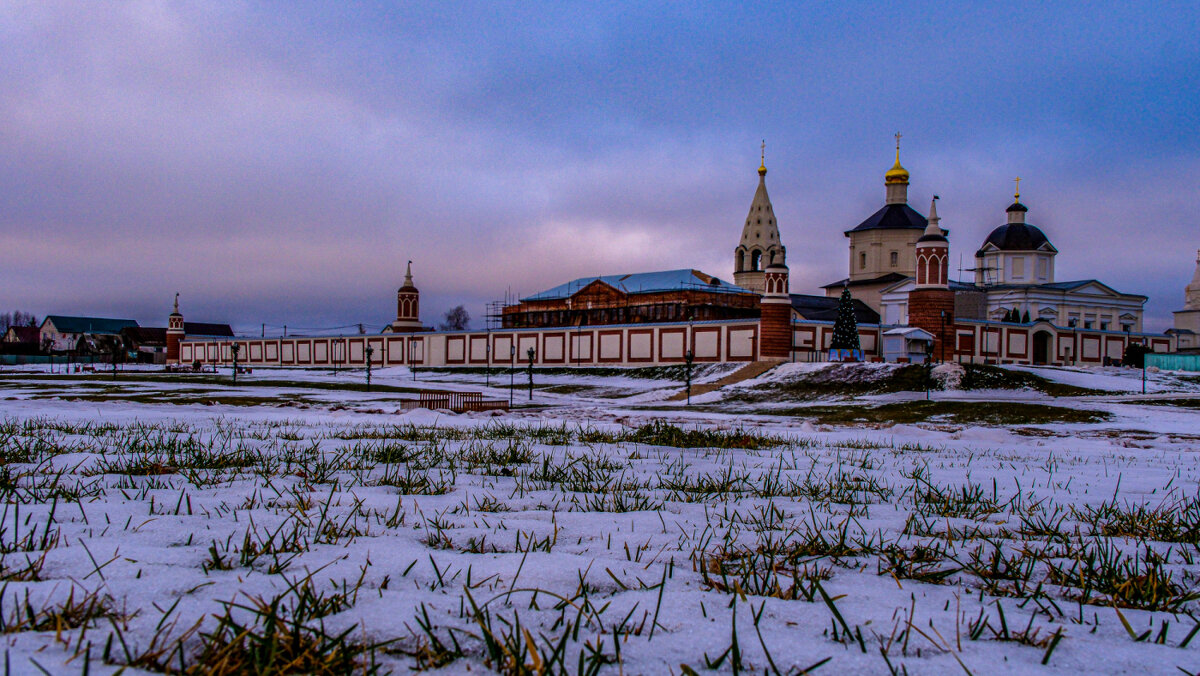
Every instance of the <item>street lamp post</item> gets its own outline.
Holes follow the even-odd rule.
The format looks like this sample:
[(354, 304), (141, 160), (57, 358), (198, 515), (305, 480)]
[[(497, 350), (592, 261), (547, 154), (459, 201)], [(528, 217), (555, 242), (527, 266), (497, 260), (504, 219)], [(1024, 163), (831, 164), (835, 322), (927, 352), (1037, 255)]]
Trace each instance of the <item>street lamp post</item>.
[(240, 345), (236, 342), (234, 342), (231, 347), (232, 359), (232, 383), (236, 385), (237, 374), (238, 370), (238, 357), (240, 349)]
[(533, 391), (533, 369), (536, 351), (535, 353), (535, 348), (531, 347), (527, 350), (528, 366), (529, 388), (529, 400), (532, 401)]
[(1077, 333), (1077, 320), (1072, 317), (1069, 321), (1069, 325), (1072, 330), (1072, 366), (1075, 366), (1077, 362), (1078, 342)]
[(370, 393), (372, 363), (371, 361), (374, 350), (372, 346), (368, 344), (365, 350), (366, 356), (366, 391)]
[(410, 337), (408, 346), (409, 348), (409, 365), (413, 376), (413, 380), (417, 381), (417, 368), (415, 362), (416, 346), (417, 342)]
[(694, 353), (692, 349), (688, 349), (685, 353), (687, 393), (687, 405), (690, 406), (690, 402), (692, 386), (692, 370), (694, 358)]
[(510, 367), (510, 409), (513, 405), (513, 394), (515, 386), (515, 356), (516, 352), (515, 341), (515, 336), (510, 338), (510, 358), (511, 362)]
[(940, 348), (940, 356), (939, 363), (945, 363), (946, 342), (945, 339), (945, 327), (947, 316), (947, 312), (943, 309), (940, 313), (941, 323), (941, 331), (938, 339), (941, 344)]
[(490, 353), (491, 351), (490, 330), (486, 338), (485, 351), (485, 386), (490, 387)]

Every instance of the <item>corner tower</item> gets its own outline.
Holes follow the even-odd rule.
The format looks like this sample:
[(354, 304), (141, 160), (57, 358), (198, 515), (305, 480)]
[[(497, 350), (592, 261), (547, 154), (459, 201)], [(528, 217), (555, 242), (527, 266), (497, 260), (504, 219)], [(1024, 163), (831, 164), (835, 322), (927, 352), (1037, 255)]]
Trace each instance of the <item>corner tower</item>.
[(735, 250), (734, 273), (734, 284), (763, 295), (765, 288), (765, 269), (774, 263), (786, 264), (786, 249), (781, 243), (777, 223), (765, 184), (766, 169), (765, 164), (765, 141), (758, 170), (759, 182), (744, 226), (740, 243)]
[(927, 227), (915, 246), (916, 268), (916, 288), (908, 295), (909, 313), (909, 324), (927, 331), (935, 337), (932, 357), (942, 362), (955, 359), (955, 293), (949, 288), (948, 271), (949, 246), (945, 231), (941, 230), (936, 210), (936, 202), (938, 198), (934, 196), (930, 209)]
[(175, 294), (173, 313), (169, 314), (166, 336), (166, 363), (171, 364), (180, 364), (180, 342), (186, 335), (184, 319), (179, 310), (179, 293)]
[(793, 332), (791, 324), (792, 308), (789, 292), (789, 270), (784, 263), (777, 261), (770, 264), (764, 272), (764, 292), (760, 304), (760, 344), (759, 355), (761, 359), (788, 359), (791, 355), (793, 340)]
[(404, 283), (397, 291), (397, 319), (390, 324), (390, 331), (399, 332), (421, 330), (422, 326), (419, 319), (419, 291), (413, 283), (411, 268), (411, 261), (408, 261)]

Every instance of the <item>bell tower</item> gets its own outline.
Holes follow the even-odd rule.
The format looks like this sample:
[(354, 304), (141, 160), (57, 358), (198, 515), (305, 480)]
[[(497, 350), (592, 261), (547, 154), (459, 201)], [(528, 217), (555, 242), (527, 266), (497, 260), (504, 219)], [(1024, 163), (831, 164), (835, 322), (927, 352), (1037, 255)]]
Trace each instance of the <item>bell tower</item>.
[(741, 240), (734, 253), (734, 284), (760, 294), (765, 293), (765, 270), (774, 263), (786, 264), (786, 249), (781, 243), (777, 222), (765, 184), (766, 169), (765, 164), (765, 141), (763, 142), (758, 171), (759, 181), (743, 230)]
[(397, 291), (397, 313), (396, 320), (391, 323), (390, 328), (392, 332), (400, 332), (422, 330), (422, 326), (419, 317), (419, 291), (413, 283), (411, 268), (411, 261), (408, 261), (404, 283)]

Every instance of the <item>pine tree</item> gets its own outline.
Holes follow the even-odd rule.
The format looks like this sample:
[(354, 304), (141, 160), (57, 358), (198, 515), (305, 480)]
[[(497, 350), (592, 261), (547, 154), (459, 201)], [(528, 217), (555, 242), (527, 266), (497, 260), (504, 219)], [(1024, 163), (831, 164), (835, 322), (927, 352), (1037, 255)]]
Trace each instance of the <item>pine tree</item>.
[(849, 291), (848, 287), (844, 287), (839, 301), (837, 318), (834, 326), (831, 349), (861, 350), (861, 348), (854, 309), (853, 300)]
[(1022, 317), (1022, 322), (1025, 323), (1029, 323), (1031, 322), (1031, 318), (1029, 313), (1026, 309)]

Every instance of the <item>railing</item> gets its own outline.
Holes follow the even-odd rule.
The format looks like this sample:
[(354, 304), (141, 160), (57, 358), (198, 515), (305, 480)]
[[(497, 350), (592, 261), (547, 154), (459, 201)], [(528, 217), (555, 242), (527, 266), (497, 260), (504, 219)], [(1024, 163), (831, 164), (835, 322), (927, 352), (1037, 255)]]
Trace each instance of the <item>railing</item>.
[(417, 400), (405, 400), (401, 406), (402, 410), (410, 410), (418, 408), (424, 408), (434, 410), (447, 409), (457, 413), (472, 411), (509, 410), (508, 402), (501, 400), (485, 400), (480, 392), (465, 392), (430, 390), (421, 390)]

